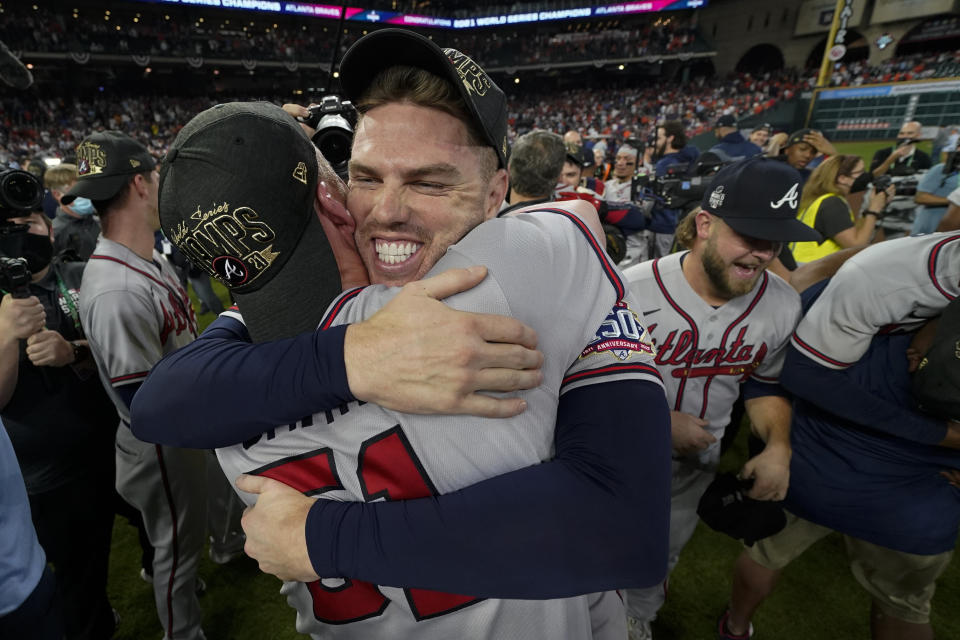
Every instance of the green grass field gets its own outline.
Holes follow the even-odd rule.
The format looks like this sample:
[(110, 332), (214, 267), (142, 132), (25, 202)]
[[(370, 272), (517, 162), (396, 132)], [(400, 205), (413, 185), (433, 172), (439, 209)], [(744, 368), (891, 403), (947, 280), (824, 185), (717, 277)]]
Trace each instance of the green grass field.
[[(868, 640), (868, 597), (851, 576), (846, 563), (842, 540), (836, 533), (814, 546), (788, 568), (778, 589), (754, 619), (757, 640)], [(303, 637), (294, 630), (294, 614), (279, 594), (280, 580), (259, 572), (255, 562), (244, 556), (225, 566), (215, 565), (204, 555), (199, 572), (209, 585), (201, 600), (204, 616), (204, 628), (209, 640), (283, 640)], [(713, 625), (729, 596), (732, 564), (741, 548), (739, 543), (700, 524), (671, 579), (668, 600), (654, 626), (656, 640), (710, 640), (713, 636)], [(123, 640), (157, 640), (163, 635), (155, 612), (151, 587), (139, 578), (139, 548), (134, 529), (118, 518), (115, 524), (109, 574), (109, 596), (122, 618), (116, 637)], [(934, 603), (933, 625), (939, 639), (960, 639), (960, 567), (954, 561), (940, 580)], [(746, 429), (742, 429), (736, 442), (722, 459), (723, 469), (736, 470), (746, 459)], [(839, 146), (841, 152), (861, 154), (868, 160), (879, 145), (863, 144)], [(226, 306), (229, 299), (223, 286), (213, 284)], [(214, 318), (208, 313), (200, 318), (203, 328)]]

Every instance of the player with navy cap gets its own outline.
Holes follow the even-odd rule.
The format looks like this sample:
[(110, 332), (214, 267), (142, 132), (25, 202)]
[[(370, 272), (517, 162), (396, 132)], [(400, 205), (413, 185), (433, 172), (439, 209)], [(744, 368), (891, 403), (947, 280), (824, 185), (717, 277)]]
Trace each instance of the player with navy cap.
[[(513, 421), (411, 415), (356, 401), (346, 384), (351, 365), (345, 337), (398, 291), (378, 285), (347, 291), (320, 318), (324, 331), (252, 347), (232, 341), (245, 332), (237, 316), (221, 318), (210, 337), (168, 359), (157, 371), (157, 395), (180, 397), (174, 374), (210, 389), (231, 387), (227, 408), (213, 396), (220, 427), (233, 432), (219, 456), (228, 474), (253, 473), (240, 486), (263, 494), (245, 522), (257, 521), (263, 501), (280, 500), (278, 478), (309, 494), (336, 498), (312, 502), (287, 488), (288, 499), (306, 503), (305, 528), (269, 526), (275, 539), (294, 543), (265, 553), (304, 551), (308, 584), (290, 583), (283, 589), (298, 612), (298, 628), (317, 637), (623, 637), (625, 616), (614, 593), (569, 597), (626, 582), (656, 582), (663, 573), (667, 470), (665, 423), (647, 418), (643, 428), (625, 428), (624, 415), (608, 416), (610, 408), (645, 398), (647, 415), (667, 417), (651, 351), (616, 273), (598, 242), (599, 230), (589, 228), (569, 210), (592, 211), (586, 204), (551, 208), (481, 223), (454, 245), (458, 230), (433, 222), (435, 233), (413, 233), (414, 226), (394, 216), (439, 214), (437, 191), (459, 204), (449, 222), (471, 230), (464, 217), (481, 209), (480, 221), (496, 214), (503, 190), (474, 187), (478, 171), (488, 167), (487, 184), (498, 182), (504, 158), (500, 151), (502, 95), (478, 65), (464, 55), (406, 31), (382, 30), (357, 42), (342, 62), (343, 75), (384, 71), (368, 86), (343, 85), (362, 114), (355, 139), (348, 204), (356, 217), (358, 247), (372, 281), (399, 284), (443, 268), (487, 263), (488, 277), (479, 287), (446, 301), (458, 308), (509, 311), (536, 329), (546, 358), (545, 383), (524, 394), (528, 409)], [(195, 238), (206, 247), (204, 224), (242, 213), (246, 227), (260, 222), (256, 252), (273, 258), (280, 244), (261, 245), (281, 233), (274, 224), (282, 215), (268, 196), (283, 186), (317, 191), (323, 164), (296, 124), (276, 109), (225, 105), (200, 115), (182, 130), (164, 167), (160, 215), (174, 242)], [(312, 390), (304, 395), (295, 344), (308, 344), (302, 355), (312, 360), (320, 340), (339, 333), (347, 368), (336, 403), (321, 406)], [(377, 100), (378, 92), (426, 72), (452, 87), (469, 106), (467, 117), (410, 100)], [(215, 371), (194, 378), (190, 362), (228, 336), (230, 350), (259, 364), (239, 372), (228, 356)], [(276, 278), (297, 278), (289, 263), (248, 269), (253, 281), (264, 299)], [(268, 163), (277, 173), (220, 171), (271, 152), (286, 149), (288, 158)], [(304, 196), (294, 211), (336, 208), (335, 179), (329, 178), (315, 202)], [(576, 397), (596, 392), (599, 381), (634, 388), (580, 407)], [(602, 462), (602, 477), (571, 470), (571, 449), (590, 452), (588, 468)], [(263, 375), (270, 378), (272, 412), (290, 415), (260, 424)], [(222, 243), (195, 256), (208, 268), (237, 249)], [(191, 217), (202, 199), (230, 203), (223, 210)], [(363, 368), (390, 367), (386, 353), (372, 352)], [(629, 548), (635, 526), (648, 533), (646, 547)], [(206, 184), (179, 190), (177, 182), (210, 173)], [(274, 304), (280, 314), (291, 302), (313, 304), (308, 289), (298, 299)], [(402, 59), (382, 56), (384, 50), (402, 52), (407, 67), (389, 67)], [(477, 141), (465, 145), (465, 127), (478, 127)], [(611, 487), (605, 478), (622, 470), (631, 470)], [(163, 439), (171, 434), (150, 428), (149, 420), (136, 422)], [(422, 591), (431, 587), (473, 596), (459, 596)], [(343, 247), (328, 228), (331, 250)], [(287, 241), (285, 251), (311, 250)], [(316, 580), (317, 576), (347, 576), (349, 580)], [(556, 459), (550, 461), (557, 419)], [(246, 323), (245, 295), (237, 300)]]
[[(716, 176), (698, 208), (682, 222), (677, 234), (691, 249), (631, 267), (625, 273), (632, 292), (643, 304), (644, 317), (657, 347), (656, 363), (664, 378), (671, 415), (674, 457), (671, 506), (670, 565), (672, 569), (699, 521), (695, 512), (701, 496), (712, 480), (720, 453), (720, 442), (741, 388), (754, 431), (766, 444), (764, 450), (746, 463), (739, 474), (754, 481), (749, 497), (762, 500), (782, 500), (788, 488), (790, 451), (789, 436), (790, 406), (777, 385), (786, 345), (801, 313), (798, 294), (780, 278), (765, 270), (786, 241), (820, 237), (796, 219), (800, 190), (800, 175), (782, 162), (758, 156), (725, 167)], [(647, 589), (626, 591), (631, 638), (651, 638), (650, 624), (665, 599), (664, 584)]]

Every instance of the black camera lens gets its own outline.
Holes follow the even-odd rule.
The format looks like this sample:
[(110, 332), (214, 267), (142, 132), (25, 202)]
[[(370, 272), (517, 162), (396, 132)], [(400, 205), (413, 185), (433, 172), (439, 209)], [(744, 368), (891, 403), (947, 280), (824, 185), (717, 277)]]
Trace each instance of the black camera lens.
[(35, 176), (25, 171), (17, 170), (8, 170), (0, 174), (0, 208), (22, 211), (28, 211), (35, 210), (40, 207), (44, 193), (42, 185)]
[(333, 166), (349, 160), (352, 141), (349, 135), (340, 130), (334, 129), (323, 131), (323, 135), (317, 136), (315, 143), (322, 154)]

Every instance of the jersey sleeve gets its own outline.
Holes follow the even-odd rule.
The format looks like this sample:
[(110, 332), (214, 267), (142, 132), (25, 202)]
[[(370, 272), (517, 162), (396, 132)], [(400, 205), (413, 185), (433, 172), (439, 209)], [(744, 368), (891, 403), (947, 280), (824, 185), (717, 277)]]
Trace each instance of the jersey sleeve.
[[(132, 402), (131, 427), (135, 435), (144, 441), (189, 448), (213, 448), (233, 445), (260, 434), (280, 424), (288, 424), (319, 410), (332, 408), (354, 399), (348, 387), (343, 355), (343, 345), (347, 324), (280, 340), (253, 344), (238, 312), (226, 311), (211, 324), (198, 339), (156, 363)], [(178, 420), (169, 420), (169, 406), (179, 407)]]
[(163, 354), (160, 323), (155, 306), (141, 295), (127, 291), (108, 291), (96, 296), (88, 305), (85, 315), (87, 337), (95, 353), (103, 375), (113, 387), (141, 383), (147, 376), (153, 364), (160, 360)]
[(814, 227), (825, 238), (833, 238), (839, 233), (854, 226), (849, 206), (840, 196), (826, 198), (821, 204), (818, 211)]
[(801, 353), (823, 366), (832, 369), (845, 369), (857, 361), (868, 349), (870, 341), (880, 328), (897, 319), (890, 309), (884, 307), (883, 296), (878, 296), (866, 285), (874, 280), (858, 263), (848, 261), (831, 280), (820, 297), (803, 317), (791, 339), (793, 346)]

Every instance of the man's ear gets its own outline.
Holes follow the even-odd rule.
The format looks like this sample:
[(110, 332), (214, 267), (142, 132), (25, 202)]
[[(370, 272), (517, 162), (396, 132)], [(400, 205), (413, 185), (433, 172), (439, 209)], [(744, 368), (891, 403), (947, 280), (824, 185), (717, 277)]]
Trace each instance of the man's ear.
[(509, 178), (506, 169), (498, 169), (489, 182), (487, 200), (485, 204), (485, 214), (484, 219), (489, 220), (496, 216), (507, 194), (509, 186)]
[(697, 232), (697, 237), (705, 240), (709, 238), (712, 227), (715, 223), (714, 217), (708, 212), (701, 210), (696, 215), (695, 220), (695, 224)]
[(325, 182), (321, 180), (317, 183), (316, 202), (319, 212), (333, 223), (339, 228), (344, 227), (351, 237), (355, 229), (355, 221), (349, 213), (342, 202), (330, 192)]

